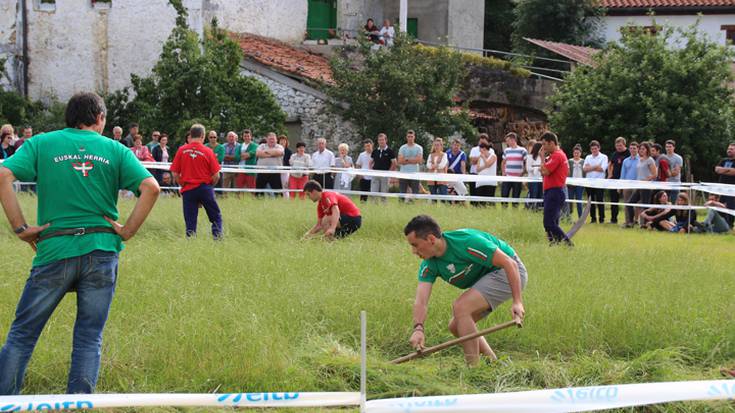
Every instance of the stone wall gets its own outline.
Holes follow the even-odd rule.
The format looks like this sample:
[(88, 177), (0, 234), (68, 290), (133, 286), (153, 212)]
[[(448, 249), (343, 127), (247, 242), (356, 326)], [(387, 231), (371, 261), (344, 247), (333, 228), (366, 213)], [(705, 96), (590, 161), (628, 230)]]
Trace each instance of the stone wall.
[(301, 43), (304, 39), (308, 9), (308, 0), (204, 0), (203, 9), (204, 20), (208, 24), (212, 18), (217, 18), (221, 26), (231, 31), (239, 33), (250, 33), (272, 38), (291, 43)]
[(307, 151), (312, 151), (316, 149), (316, 138), (323, 137), (327, 140), (327, 147), (335, 152), (339, 143), (347, 143), (350, 147), (350, 153), (359, 153), (361, 149), (361, 143), (362, 139), (349, 123), (336, 116), (326, 113), (326, 102), (322, 99), (313, 95), (294, 88), (257, 73), (244, 69), (240, 73), (245, 76), (253, 77), (267, 85), (274, 95), (277, 101), (287, 116), (287, 122), (297, 122), (301, 124), (301, 137), (290, 137), (291, 142), (304, 141), (307, 145)]
[(0, 0), (0, 59), (5, 59), (6, 63), (4, 68), (7, 76), (0, 77), (0, 87), (7, 88), (17, 88), (17, 77), (16, 72), (17, 62), (15, 57), (18, 53), (16, 39), (18, 32), (16, 28), (18, 24), (16, 5), (16, 1), (6, 0)]
[[(175, 11), (166, 0), (114, 0), (110, 3), (97, 3), (93, 5), (90, 0), (63, 0), (54, 5), (43, 5), (36, 1), (29, 1), (28, 20), (29, 80), (29, 96), (34, 99), (42, 99), (54, 96), (63, 100), (68, 99), (73, 93), (83, 90), (110, 92), (129, 85), (131, 74), (147, 76), (158, 59), (163, 45), (175, 23)], [(192, 8), (189, 24), (201, 32), (201, 19), (196, 12), (197, 1), (186, 0), (184, 4)]]

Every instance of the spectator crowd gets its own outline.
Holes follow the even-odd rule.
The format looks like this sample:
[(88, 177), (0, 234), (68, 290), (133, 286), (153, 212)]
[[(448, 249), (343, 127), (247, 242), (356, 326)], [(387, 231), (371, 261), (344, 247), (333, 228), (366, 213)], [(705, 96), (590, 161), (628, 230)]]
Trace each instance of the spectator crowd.
[[(275, 194), (289, 189), (288, 197), (304, 199), (303, 187), (311, 178), (327, 189), (342, 191), (359, 190), (361, 202), (367, 201), (370, 193), (400, 192), (404, 202), (412, 202), (411, 194), (460, 195), (495, 198), (498, 184), (500, 197), (516, 207), (523, 205), (530, 210), (540, 210), (543, 194), (540, 169), (544, 160), (540, 157), (541, 143), (531, 139), (522, 146), (516, 133), (510, 132), (504, 138), (502, 149), (494, 146), (487, 134), (480, 134), (477, 145), (465, 152), (462, 140), (456, 138), (446, 141), (440, 137), (434, 138), (426, 155), (413, 130), (408, 130), (397, 151), (393, 149), (386, 134), (362, 141), (362, 151), (353, 159), (349, 145), (341, 142), (334, 152), (328, 148), (326, 139), (317, 137), (315, 150), (309, 154), (306, 143), (299, 141), (291, 151), (288, 136), (269, 133), (256, 143), (251, 130), (246, 129), (240, 134), (230, 130), (221, 142), (217, 131), (209, 131), (206, 146), (213, 150), (219, 163), (226, 168), (248, 169), (245, 173), (225, 172), (217, 187), (227, 189), (272, 190)], [(730, 232), (734, 216), (709, 209), (705, 216), (697, 216), (697, 210), (687, 208), (692, 202), (687, 193), (674, 188), (663, 191), (644, 189), (606, 189), (566, 185), (567, 199), (577, 202), (566, 205), (564, 215), (582, 217), (585, 199), (593, 201), (590, 212), (590, 222), (618, 224), (625, 228), (638, 227), (670, 232)], [(676, 151), (676, 141), (668, 140), (663, 143), (627, 141), (621, 136), (615, 140), (614, 149), (607, 155), (598, 141), (592, 140), (585, 148), (580, 144), (573, 145), (569, 161), (569, 177), (597, 180), (623, 180), (649, 182), (666, 182), (674, 186), (682, 182), (684, 159)], [(129, 147), (140, 161), (171, 163), (176, 153), (167, 134), (153, 130), (147, 143), (139, 131), (139, 124), (132, 123), (124, 137), (122, 127), (113, 127), (112, 138)], [(403, 179), (361, 174), (370, 171), (398, 171), (404, 174), (423, 172), (462, 175), (525, 177), (535, 179), (528, 182), (496, 182), (489, 178), (474, 182)], [(10, 157), (34, 134), (31, 126), (23, 127), (21, 136), (17, 136), (12, 125), (3, 125), (0, 130), (0, 154), (3, 159)], [(714, 168), (720, 183), (735, 185), (735, 142), (727, 147), (726, 156)], [(710, 195), (704, 205), (735, 210), (735, 197)], [(162, 187), (170, 187), (176, 184), (168, 170), (152, 169), (153, 175)], [(290, 173), (258, 173), (258, 168), (290, 167)], [(495, 206), (495, 199), (490, 202), (470, 202), (475, 206)], [(344, 172), (330, 173), (324, 170), (344, 168)], [(631, 204), (621, 208), (617, 203)], [(386, 201), (386, 197), (378, 196), (378, 200)], [(612, 203), (607, 209), (604, 201)]]

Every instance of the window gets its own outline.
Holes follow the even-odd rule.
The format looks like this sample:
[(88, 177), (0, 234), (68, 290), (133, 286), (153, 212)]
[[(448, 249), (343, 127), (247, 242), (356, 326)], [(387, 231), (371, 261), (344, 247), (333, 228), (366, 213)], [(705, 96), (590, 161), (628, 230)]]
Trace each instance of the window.
[(105, 10), (110, 9), (112, 4), (110, 0), (91, 0), (92, 7), (95, 9), (101, 10)]
[(34, 3), (34, 9), (37, 11), (47, 11), (52, 12), (56, 10), (56, 1), (54, 0), (34, 0), (33, 5)]
[(734, 45), (735, 43), (735, 25), (721, 25), (721, 30), (725, 31), (726, 35), (726, 40), (727, 44)]

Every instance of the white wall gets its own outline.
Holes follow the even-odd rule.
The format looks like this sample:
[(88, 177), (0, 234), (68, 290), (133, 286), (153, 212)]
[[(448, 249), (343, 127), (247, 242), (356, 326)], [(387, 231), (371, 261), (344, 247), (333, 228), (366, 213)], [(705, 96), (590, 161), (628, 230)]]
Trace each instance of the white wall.
[(482, 49), (484, 40), (484, 0), (449, 0), (448, 17), (448, 43), (455, 46), (478, 49)]
[(368, 18), (372, 18), (378, 27), (382, 26), (383, 14), (383, 8), (381, 0), (337, 0), (337, 26), (344, 30), (349, 30), (350, 37), (356, 37), (366, 23)]
[[(113, 0), (113, 5), (108, 14), (107, 36), (108, 40), (107, 55), (107, 91), (112, 92), (130, 85), (130, 75), (148, 76), (160, 56), (163, 45), (169, 36), (175, 24), (176, 14), (175, 10), (169, 6), (167, 1), (153, 0)], [(105, 72), (99, 72), (94, 74), (103, 83)], [(198, 13), (190, 13), (190, 17), (196, 17)]]
[(217, 18), (220, 26), (237, 33), (251, 33), (272, 38), (291, 43), (301, 43), (304, 39), (308, 9), (308, 0), (206, 0), (204, 4), (204, 16), (205, 24), (209, 23), (213, 17)]
[(130, 84), (130, 74), (148, 75), (160, 55), (163, 44), (174, 26), (176, 13), (166, 0), (112, 0), (111, 8), (93, 6), (89, 0), (66, 0), (57, 2), (55, 10), (41, 10), (34, 6), (30, 7), (28, 16), (29, 80), (29, 96), (34, 99), (42, 99), (52, 96), (65, 100), (78, 91), (112, 92)]
[(687, 27), (695, 23), (700, 18), (699, 30), (705, 32), (712, 40), (716, 41), (720, 44), (725, 44), (725, 31), (720, 29), (722, 25), (735, 25), (735, 14), (730, 14), (726, 15), (712, 15), (694, 16), (674, 15), (670, 16), (658, 15), (654, 17), (646, 16), (607, 16), (604, 18), (605, 26), (603, 30), (606, 41), (618, 41), (621, 37), (620, 28), (631, 22), (637, 26), (652, 26), (654, 19), (658, 25), (667, 24), (676, 27)]

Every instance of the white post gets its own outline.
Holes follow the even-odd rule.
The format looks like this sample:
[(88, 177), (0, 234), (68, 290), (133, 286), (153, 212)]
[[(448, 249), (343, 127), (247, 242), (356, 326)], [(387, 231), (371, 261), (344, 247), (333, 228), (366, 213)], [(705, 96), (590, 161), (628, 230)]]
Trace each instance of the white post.
[(366, 413), (366, 342), (366, 311), (362, 310), (360, 314), (361, 334), (361, 364), (360, 387), (360, 413)]
[(407, 7), (408, 0), (400, 0), (400, 7), (399, 18), (400, 32), (406, 33), (407, 29), (407, 14), (408, 16)]

